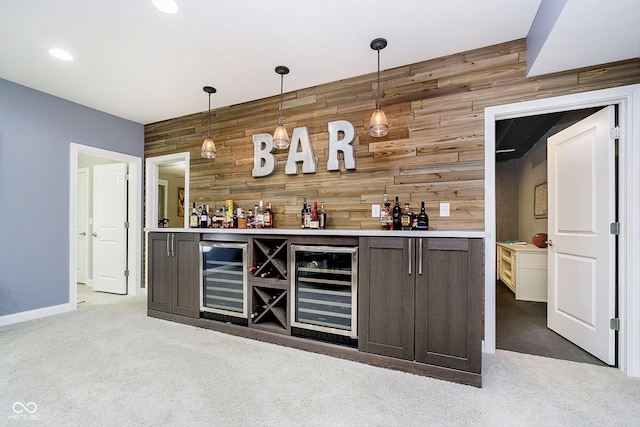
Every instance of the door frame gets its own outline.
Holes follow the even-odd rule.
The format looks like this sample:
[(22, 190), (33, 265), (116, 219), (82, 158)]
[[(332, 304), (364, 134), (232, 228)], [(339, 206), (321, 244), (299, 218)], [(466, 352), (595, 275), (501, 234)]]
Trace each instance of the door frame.
[(620, 327), (618, 334), (618, 368), (631, 377), (640, 377), (640, 266), (636, 262), (640, 257), (640, 196), (640, 143), (640, 84), (626, 86), (485, 108), (485, 291), (484, 302), (485, 306), (483, 352), (495, 353), (495, 335), (496, 309), (495, 305), (496, 263), (495, 154), (495, 122), (499, 120), (593, 107), (617, 105), (620, 131), (618, 151), (618, 220), (622, 226), (618, 239), (618, 295), (617, 302)]
[(129, 271), (128, 284), (128, 295), (135, 295), (144, 294), (141, 275), (142, 263), (142, 158), (107, 150), (75, 143), (70, 143), (70, 151), (69, 224), (70, 228), (69, 243), (69, 267), (70, 287), (69, 292), (70, 304), (77, 309), (76, 259), (77, 253), (77, 245), (75, 237), (76, 220), (78, 156), (80, 153), (95, 156), (102, 157), (128, 164), (129, 183), (128, 188), (128, 219), (129, 223), (128, 244), (128, 257), (127, 261)]
[[(82, 250), (84, 251), (85, 259), (85, 280), (83, 283), (90, 286), (89, 279), (89, 269), (88, 265), (89, 249), (89, 230), (88, 226), (89, 210), (88, 202), (89, 196), (90, 172), (88, 167), (84, 167), (80, 168), (77, 168), (77, 174), (84, 173), (86, 174), (87, 185), (83, 197), (86, 204), (85, 208), (87, 213), (86, 218), (87, 222), (86, 233)], [(77, 244), (76, 246), (76, 252), (78, 249)], [(78, 280), (77, 274), (75, 279)], [(76, 183), (76, 189), (77, 187), (77, 181)], [(76, 227), (77, 225), (77, 219), (76, 221)], [(77, 200), (78, 197), (76, 192)], [(76, 202), (77, 207), (78, 202)], [(77, 209), (76, 214), (77, 216)], [(77, 240), (77, 233), (76, 238)]]

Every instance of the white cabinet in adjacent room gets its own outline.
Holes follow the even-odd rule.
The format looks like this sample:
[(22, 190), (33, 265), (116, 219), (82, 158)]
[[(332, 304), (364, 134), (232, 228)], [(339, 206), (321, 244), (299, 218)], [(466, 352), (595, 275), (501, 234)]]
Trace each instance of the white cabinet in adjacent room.
[(497, 252), (497, 277), (513, 291), (517, 300), (533, 301), (538, 302), (547, 302), (547, 249), (538, 247), (532, 244), (497, 243), (496, 254)]

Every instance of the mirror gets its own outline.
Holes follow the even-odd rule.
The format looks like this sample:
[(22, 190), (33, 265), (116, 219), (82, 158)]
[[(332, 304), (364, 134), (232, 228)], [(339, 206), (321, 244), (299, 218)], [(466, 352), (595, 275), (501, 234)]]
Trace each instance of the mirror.
[(188, 214), (185, 216), (185, 205), (188, 201), (190, 152), (185, 152), (149, 158), (146, 159), (146, 192), (145, 215), (147, 228), (188, 228)]

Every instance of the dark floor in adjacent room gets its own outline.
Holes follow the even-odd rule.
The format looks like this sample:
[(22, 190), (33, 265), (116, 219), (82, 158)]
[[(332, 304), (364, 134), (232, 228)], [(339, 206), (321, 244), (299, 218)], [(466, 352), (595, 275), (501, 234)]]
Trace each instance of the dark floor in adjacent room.
[(498, 280), (496, 284), (496, 348), (529, 354), (605, 366), (606, 364), (546, 327), (546, 316), (547, 304), (539, 302), (519, 301), (507, 286)]

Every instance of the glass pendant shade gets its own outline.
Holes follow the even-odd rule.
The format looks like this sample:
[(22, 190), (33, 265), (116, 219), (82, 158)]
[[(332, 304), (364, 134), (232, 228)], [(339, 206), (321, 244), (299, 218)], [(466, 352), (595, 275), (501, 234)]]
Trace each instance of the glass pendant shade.
[(283, 125), (279, 125), (276, 129), (273, 136), (273, 146), (277, 149), (285, 149), (289, 147), (290, 142), (287, 130)]
[(201, 157), (209, 159), (212, 159), (216, 157), (217, 153), (215, 144), (213, 140), (209, 137), (207, 137), (204, 141), (201, 148)]
[(369, 127), (369, 132), (372, 137), (382, 137), (387, 135), (388, 129), (388, 122), (385, 113), (381, 109), (377, 109), (372, 115)]

